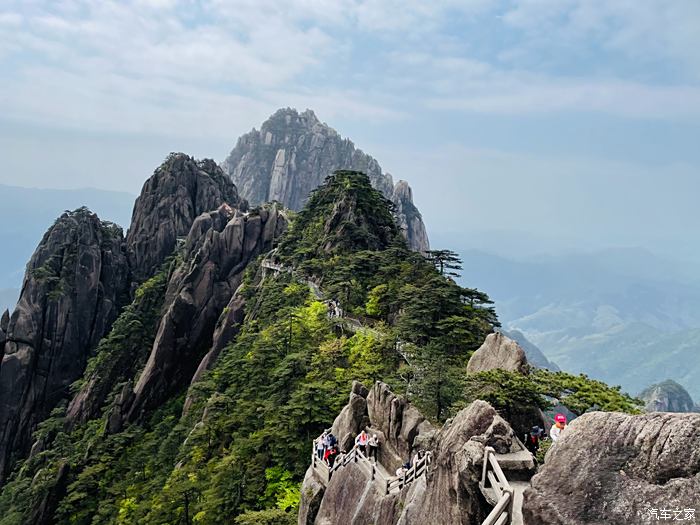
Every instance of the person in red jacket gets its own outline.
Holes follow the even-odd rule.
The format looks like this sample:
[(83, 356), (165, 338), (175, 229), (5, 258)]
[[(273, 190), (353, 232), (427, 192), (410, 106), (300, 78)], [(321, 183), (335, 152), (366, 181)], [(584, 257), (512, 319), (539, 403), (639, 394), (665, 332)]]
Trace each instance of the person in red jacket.
[(329, 468), (333, 469), (334, 462), (337, 456), (338, 452), (337, 446), (335, 444), (328, 449), (327, 449), (324, 455), (324, 459), (326, 462)]

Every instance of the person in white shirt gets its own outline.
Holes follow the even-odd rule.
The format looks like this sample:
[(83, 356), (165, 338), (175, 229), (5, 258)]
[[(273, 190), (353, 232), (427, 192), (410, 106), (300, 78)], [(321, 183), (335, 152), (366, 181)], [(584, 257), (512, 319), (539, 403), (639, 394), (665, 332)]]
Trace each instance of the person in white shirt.
[(565, 414), (558, 413), (555, 417), (555, 424), (551, 427), (550, 432), (550, 437), (552, 440), (552, 442), (556, 442), (560, 437), (562, 432), (566, 426), (567, 421)]
[(355, 442), (355, 446), (358, 447), (365, 457), (366, 457), (368, 453), (367, 448), (369, 437), (365, 430), (363, 429), (360, 434), (356, 437)]

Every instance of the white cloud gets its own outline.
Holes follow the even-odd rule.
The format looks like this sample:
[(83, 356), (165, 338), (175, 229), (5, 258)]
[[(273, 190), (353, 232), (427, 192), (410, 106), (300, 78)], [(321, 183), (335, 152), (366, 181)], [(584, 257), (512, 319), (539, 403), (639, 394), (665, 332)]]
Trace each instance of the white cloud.
[[(313, 106), (323, 118), (369, 119), (375, 121), (403, 118), (408, 108), (422, 107), (505, 114), (562, 111), (595, 111), (627, 116), (676, 118), (700, 113), (699, 89), (695, 81), (654, 83), (612, 74), (565, 76), (537, 67), (543, 49), (566, 52), (594, 42), (643, 63), (650, 55), (689, 66), (697, 63), (700, 34), (697, 1), (597, 0), (438, 1), (398, 0), (149, 0), (52, 0), (10, 1), (0, 14), (0, 61), (5, 77), (0, 87), (0, 111), (5, 117), (67, 126), (119, 131), (150, 130), (154, 133), (213, 134), (222, 132), (228, 119), (250, 119), (255, 123), (279, 105)], [(518, 36), (513, 43), (480, 47), (479, 40), (452, 27), (455, 20), (477, 20)], [(366, 50), (369, 41), (381, 47)]]
[(512, 2), (503, 17), (504, 22), (511, 27), (524, 31), (526, 36), (516, 46), (530, 52), (547, 54), (547, 50), (587, 48), (597, 46), (609, 51), (619, 53), (628, 59), (647, 63), (651, 60), (665, 60), (674, 62), (690, 76), (697, 80), (700, 73), (700, 55), (697, 51), (700, 47), (700, 2), (693, 0), (518, 0)]
[(465, 89), (462, 96), (434, 97), (427, 100), (428, 107), (439, 109), (453, 109), (480, 113), (511, 114), (525, 114), (548, 113), (560, 111), (584, 113), (596, 112), (632, 118), (697, 118), (700, 114), (700, 88), (691, 86), (652, 86), (636, 83), (613, 81), (561, 81), (556, 79), (513, 75), (475, 86), (473, 90)]

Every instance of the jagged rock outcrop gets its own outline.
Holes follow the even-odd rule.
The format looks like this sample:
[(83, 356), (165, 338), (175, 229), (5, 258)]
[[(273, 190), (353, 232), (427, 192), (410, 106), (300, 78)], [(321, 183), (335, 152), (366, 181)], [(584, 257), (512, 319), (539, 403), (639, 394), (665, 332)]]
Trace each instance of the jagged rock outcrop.
[(130, 227), (127, 236), (128, 255), (134, 282), (139, 283), (148, 278), (174, 250), (178, 239), (187, 236), (194, 221), (199, 215), (216, 209), (225, 203), (236, 209), (243, 210), (247, 209), (247, 202), (240, 197), (235, 186), (214, 161), (207, 159), (198, 161), (182, 153), (172, 153), (145, 183), (140, 194), (135, 203)]
[(490, 511), (478, 488), (485, 446), (493, 446), (498, 452), (507, 453), (520, 447), (511, 429), (490, 405), (482, 401), (476, 401), (460, 412), (438, 432), (419, 412), (402, 398), (393, 394), (385, 384), (377, 382), (369, 392), (358, 384), (354, 384), (349, 403), (334, 422), (333, 430), (339, 438), (348, 432), (354, 436), (367, 422), (371, 433), (378, 433), (381, 441), (379, 462), (383, 469), (390, 472), (412, 452), (419, 447), (432, 452), (433, 458), (427, 475), (405, 487), (401, 491), (384, 494), (381, 484), (370, 479), (367, 468), (352, 463), (336, 471), (329, 481), (322, 479), (316, 470), (310, 467), (304, 479), (299, 516), (299, 525), (367, 524), (398, 525), (443, 523), (464, 524), (479, 523)]
[(263, 123), (259, 131), (255, 129), (239, 138), (236, 145), (222, 165), (223, 170), (230, 175), (242, 195), (253, 204), (277, 200), (292, 210), (300, 210), (311, 192), (318, 187), (329, 174), (338, 169), (361, 171), (368, 175), (374, 187), (379, 190), (396, 205), (397, 219), (411, 248), (418, 251), (425, 251), (429, 249), (428, 239), (421, 215), (413, 203), (411, 189), (405, 181), (399, 181), (395, 186), (391, 175), (384, 173), (376, 160), (355, 147), (351, 141), (343, 138), (333, 129), (318, 120), (313, 111), (309, 110), (300, 113), (290, 108), (279, 110)]
[(694, 412), (698, 411), (698, 408), (693, 401), (689, 393), (679, 384), (672, 380), (667, 380), (649, 387), (639, 394), (639, 399), (645, 402), (645, 410), (648, 412), (677, 412), (681, 413)]
[(500, 332), (496, 332), (488, 335), (482, 346), (473, 354), (468, 363), (467, 370), (468, 373), (475, 373), (495, 369), (501, 369), (523, 373), (527, 373), (528, 369), (528, 362), (524, 351), (516, 342)]
[(399, 180), (395, 185), (392, 194), (389, 198), (395, 205), (396, 215), (399, 226), (410, 247), (415, 251), (424, 252), (428, 251), (430, 247), (428, 236), (422, 216), (413, 201), (413, 192), (407, 181)]
[(103, 222), (85, 207), (72, 212), (65, 212), (45, 234), (28, 264), (19, 301), (9, 321), (5, 315), (0, 325), (5, 339), (0, 375), (0, 479), (11, 468), (14, 458), (22, 457), (29, 451), (31, 435), (37, 424), (46, 417), (59, 401), (68, 397), (68, 387), (82, 375), (91, 352), (109, 329), (128, 295), (128, 269), (122, 230), (111, 223)]
[[(700, 414), (657, 413), (634, 416), (618, 413), (595, 412), (582, 415), (571, 423), (556, 444), (547, 454), (544, 466), (532, 480), (532, 487), (525, 492), (523, 510), (525, 523), (548, 525), (589, 524), (658, 523), (660, 509), (696, 509), (700, 500)], [(656, 508), (656, 519), (649, 511)]]
[(381, 438), (382, 446), (380, 452), (380, 462), (392, 472), (408, 459), (414, 448), (426, 443), (434, 433), (435, 429), (423, 415), (403, 397), (396, 396), (385, 383), (376, 382), (367, 397), (367, 411), (371, 427)]
[(270, 250), (287, 228), (287, 219), (279, 207), (275, 205), (259, 208), (243, 214), (223, 204), (218, 210), (200, 215), (193, 223), (184, 245), (184, 261), (175, 271), (170, 279), (166, 296), (167, 309), (160, 323), (154, 344), (147, 362), (133, 390), (132, 400), (127, 397), (120, 410), (126, 411), (124, 420), (136, 420), (142, 412), (156, 407), (176, 391), (183, 389), (188, 385), (203, 358), (212, 347), (212, 337), (218, 320), (240, 284), (247, 265), (259, 255)]

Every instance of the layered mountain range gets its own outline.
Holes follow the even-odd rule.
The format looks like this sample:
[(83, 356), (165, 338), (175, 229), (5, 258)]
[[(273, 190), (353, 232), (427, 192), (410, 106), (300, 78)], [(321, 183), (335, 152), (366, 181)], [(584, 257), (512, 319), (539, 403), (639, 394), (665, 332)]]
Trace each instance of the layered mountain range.
[(296, 211), (301, 209), (312, 191), (320, 185), (328, 174), (337, 169), (347, 169), (360, 171), (368, 175), (374, 187), (394, 203), (400, 226), (412, 249), (422, 252), (429, 250), (429, 242), (425, 226), (420, 213), (413, 203), (412, 190), (406, 181), (400, 180), (394, 183), (391, 175), (384, 172), (376, 160), (356, 147), (349, 139), (341, 137), (338, 132), (319, 120), (312, 110), (301, 112), (288, 108), (279, 110), (263, 123), (259, 131), (255, 129), (239, 138), (237, 143), (222, 165), (225, 172), (229, 174), (244, 198), (254, 205), (266, 202), (277, 201)]
[(460, 251), (470, 283), (487, 290), (495, 301), (504, 327), (511, 332), (520, 332), (549, 359), (565, 370), (590, 376), (621, 387), (630, 394), (637, 394), (649, 386), (671, 378), (680, 384), (696, 399), (700, 398), (700, 362), (697, 358), (700, 342), (700, 285), (692, 278), (694, 266), (681, 266), (641, 249), (628, 248), (559, 256), (521, 257), (515, 252), (505, 257), (466, 249)]
[[(349, 168), (326, 173), (320, 185), (309, 193), (299, 211), (291, 214), (280, 202), (262, 203), (238, 187), (217, 163), (174, 152), (154, 171), (136, 200), (128, 233), (83, 207), (61, 215), (44, 235), (28, 265), (17, 308), (0, 316), (0, 525), (195, 524), (202, 525), (324, 523), (367, 523), (388, 524), (475, 521), (490, 512), (479, 494), (478, 478), (486, 444), (504, 455), (522, 449), (517, 437), (556, 399), (577, 415), (596, 409), (638, 413), (638, 402), (602, 383), (543, 368), (554, 368), (531, 346), (526, 351), (497, 331), (500, 324), (488, 295), (474, 288), (462, 287), (444, 273), (443, 265), (413, 249), (404, 208), (391, 199), (411, 196), (406, 185), (397, 185), (389, 196), (390, 179), (368, 164), (373, 176)], [(614, 459), (595, 456), (602, 467), (575, 477), (576, 509), (549, 509), (547, 502), (564, 497), (556, 488), (571, 481), (561, 467), (535, 485), (528, 512), (544, 523), (544, 511), (557, 523), (582, 522), (602, 514), (584, 498), (587, 485), (604, 483), (602, 506), (624, 506), (615, 489), (623, 487), (627, 500), (677, 489), (672, 503), (685, 506), (697, 496), (697, 415), (649, 418), (664, 444), (656, 448), (651, 437), (640, 451), (629, 451), (647, 422), (617, 413), (577, 426), (586, 439), (572, 439), (553, 463), (584, 457), (594, 428), (605, 427), (604, 451)], [(397, 466), (418, 447), (435, 459), (417, 482), (386, 498), (371, 492), (374, 480), (351, 466), (320, 492), (312, 482), (302, 486), (315, 437), (332, 424), (346, 450), (365, 423), (383, 432), (382, 473)], [(628, 429), (625, 455), (614, 452), (616, 423)], [(688, 438), (685, 449), (665, 436), (671, 426)], [(665, 466), (650, 456), (672, 453), (675, 461)], [(646, 476), (634, 461), (655, 466)], [(631, 483), (622, 471), (633, 458)], [(541, 368), (527, 366), (527, 353)], [(283, 125), (307, 126), (291, 118)], [(529, 476), (533, 460), (526, 452)]]

